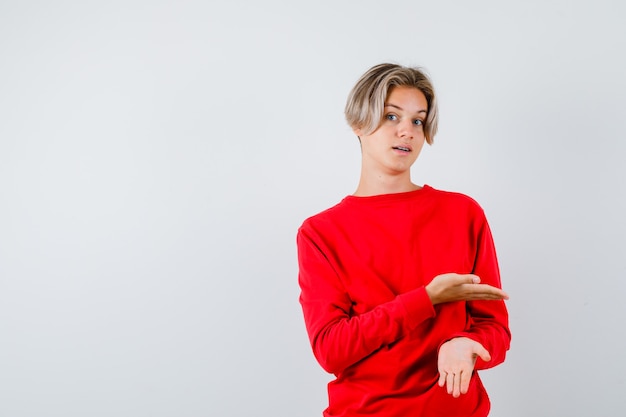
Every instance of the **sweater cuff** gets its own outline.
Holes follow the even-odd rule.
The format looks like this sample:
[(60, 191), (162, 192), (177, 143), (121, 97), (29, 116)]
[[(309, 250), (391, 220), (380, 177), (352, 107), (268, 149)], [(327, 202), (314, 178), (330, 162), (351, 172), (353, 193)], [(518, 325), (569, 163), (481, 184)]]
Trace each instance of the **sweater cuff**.
[(403, 306), (407, 313), (406, 320), (406, 327), (410, 330), (412, 330), (419, 326), (423, 321), (429, 318), (435, 317), (435, 309), (428, 295), (424, 286), (400, 295), (397, 297)]

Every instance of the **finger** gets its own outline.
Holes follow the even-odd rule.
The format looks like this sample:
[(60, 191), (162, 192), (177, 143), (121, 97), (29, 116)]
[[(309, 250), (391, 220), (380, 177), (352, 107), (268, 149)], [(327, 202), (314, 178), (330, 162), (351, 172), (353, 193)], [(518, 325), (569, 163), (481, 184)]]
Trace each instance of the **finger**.
[(439, 375), (438, 385), (441, 387), (442, 387), (445, 385), (446, 381), (446, 373), (442, 371), (441, 371)]
[(446, 385), (448, 395), (453, 393), (454, 385), (454, 374), (452, 373), (448, 373), (446, 377)]
[(491, 360), (491, 358), (490, 354), (480, 343), (476, 343), (474, 346), (473, 353), (479, 356), (483, 361), (487, 362)]
[(488, 351), (481, 343), (477, 342), (474, 339), (474, 343), (472, 345), (472, 355), (481, 357), (479, 358), (485, 361), (485, 362), (489, 362), (491, 360), (491, 356)]
[(457, 281), (459, 285), (464, 284), (479, 284), (481, 280), (479, 279), (481, 278), (474, 274), (458, 274), (457, 277), (458, 281)]
[(461, 372), (454, 374), (454, 378), (453, 389), (452, 394), (454, 398), (458, 398), (460, 396), (461, 390)]
[(488, 288), (480, 288), (486, 291), (488, 293), (492, 295), (497, 299), (503, 299), (508, 300), (509, 298), (508, 294), (504, 291), (502, 289), (484, 284), (480, 284)]
[(500, 289), (486, 284), (479, 284), (475, 285), (467, 286), (466, 289), (471, 293), (471, 297), (475, 297), (475, 299), (495, 299), (493, 300), (502, 299), (507, 299), (509, 298), (507, 293)]
[(465, 394), (468, 392), (469, 386), (471, 380), (472, 372), (464, 371), (461, 373), (460, 382), (460, 392), (461, 394)]

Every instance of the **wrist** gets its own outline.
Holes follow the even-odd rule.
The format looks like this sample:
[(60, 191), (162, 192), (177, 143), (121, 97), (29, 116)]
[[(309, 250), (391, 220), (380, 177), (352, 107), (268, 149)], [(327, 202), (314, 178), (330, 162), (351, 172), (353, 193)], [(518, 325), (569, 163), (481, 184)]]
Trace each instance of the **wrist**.
[(435, 290), (432, 287), (432, 282), (425, 286), (425, 290), (433, 306), (440, 303), (440, 301)]

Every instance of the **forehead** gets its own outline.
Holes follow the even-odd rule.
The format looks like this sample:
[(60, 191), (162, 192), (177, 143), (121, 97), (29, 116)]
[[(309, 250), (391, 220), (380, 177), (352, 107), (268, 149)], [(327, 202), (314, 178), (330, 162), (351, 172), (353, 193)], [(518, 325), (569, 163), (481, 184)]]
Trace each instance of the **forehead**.
[(427, 101), (425, 96), (422, 91), (414, 87), (404, 86), (394, 86), (389, 90), (385, 102), (385, 106), (392, 105), (396, 107), (406, 108), (408, 110), (414, 110), (416, 111), (427, 110)]

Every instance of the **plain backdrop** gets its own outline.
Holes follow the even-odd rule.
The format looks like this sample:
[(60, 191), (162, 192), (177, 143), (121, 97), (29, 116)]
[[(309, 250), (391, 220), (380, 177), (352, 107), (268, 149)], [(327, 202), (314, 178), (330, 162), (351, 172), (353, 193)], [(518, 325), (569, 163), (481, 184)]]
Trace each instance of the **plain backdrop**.
[(343, 120), (343, 107), (350, 88), (363, 72), (380, 61), (423, 66), (432, 77), (440, 99), (440, 131), (433, 146), (425, 148), (413, 170), (414, 182), (472, 195), (486, 211), (494, 234), (511, 317), (512, 348), (504, 365), (481, 373), (490, 394), (493, 417), (623, 416), (626, 408), (626, 303), (626, 202), (624, 161), (626, 157), (626, 6), (620, 1), (284, 1), (0, 1), (0, 417), (319, 416), (326, 405), (326, 384), (331, 378), (315, 362), (307, 340), (298, 297), (295, 234), (304, 219), (334, 204), (357, 187), (360, 159), (358, 142)]

